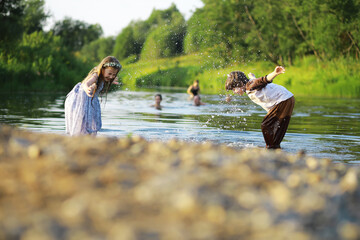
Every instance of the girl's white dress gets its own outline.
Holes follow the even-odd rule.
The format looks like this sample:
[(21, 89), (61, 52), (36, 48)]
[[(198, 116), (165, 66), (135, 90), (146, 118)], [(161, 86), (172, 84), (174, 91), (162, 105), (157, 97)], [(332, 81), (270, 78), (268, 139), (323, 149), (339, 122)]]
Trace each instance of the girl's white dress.
[(76, 84), (72, 90), (67, 94), (65, 102), (65, 117), (66, 133), (70, 135), (95, 134), (100, 130), (102, 125), (101, 116), (101, 111), (98, 96), (104, 85), (102, 80), (93, 97), (89, 97), (85, 92), (81, 84), (81, 82)]

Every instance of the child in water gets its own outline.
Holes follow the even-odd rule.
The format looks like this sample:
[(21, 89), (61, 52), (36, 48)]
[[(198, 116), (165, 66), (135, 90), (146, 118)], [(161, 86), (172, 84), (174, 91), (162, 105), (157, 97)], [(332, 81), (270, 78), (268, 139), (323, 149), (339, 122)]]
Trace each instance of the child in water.
[(118, 60), (114, 57), (108, 56), (101, 61), (99, 65), (93, 68), (82, 82), (77, 83), (71, 91), (67, 95), (65, 102), (65, 115), (66, 133), (70, 135), (76, 135), (87, 134), (96, 135), (102, 126), (100, 105), (98, 97), (100, 93), (107, 93), (112, 83), (113, 84), (118, 84), (116, 76), (122, 67)]
[(195, 80), (192, 85), (189, 86), (187, 90), (187, 92), (189, 95), (190, 99), (194, 98), (195, 96), (199, 94), (200, 90), (199, 84), (199, 80)]
[(151, 105), (151, 107), (154, 107), (158, 110), (162, 110), (161, 102), (162, 100), (162, 95), (158, 93), (159, 94), (156, 94), (154, 98), (155, 98), (155, 104)]
[(240, 71), (234, 71), (229, 74), (225, 84), (226, 91), (232, 90), (235, 93), (241, 95), (246, 93), (252, 101), (259, 105), (267, 111), (267, 114), (264, 118), (261, 125), (262, 132), (266, 143), (266, 148), (273, 149), (280, 148), (280, 144), (287, 130), (293, 110), (295, 102), (294, 95), (284, 87), (273, 83), (272, 82), (275, 77), (280, 74), (285, 73), (285, 69), (281, 66), (277, 66), (274, 71), (263, 77), (255, 78), (255, 74), (249, 73), (249, 80), (244, 73)]
[(197, 106), (204, 105), (206, 104), (202, 102), (201, 99), (200, 95), (195, 95), (193, 101), (194, 99), (194, 105)]

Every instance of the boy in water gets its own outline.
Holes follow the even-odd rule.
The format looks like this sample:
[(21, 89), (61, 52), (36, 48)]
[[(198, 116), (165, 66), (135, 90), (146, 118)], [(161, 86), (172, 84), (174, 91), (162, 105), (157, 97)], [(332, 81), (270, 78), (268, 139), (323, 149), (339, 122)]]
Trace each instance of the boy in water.
[(155, 100), (155, 104), (151, 105), (151, 107), (154, 107), (159, 110), (162, 110), (161, 102), (162, 100), (162, 95), (158, 93), (159, 94), (157, 94), (154, 96)]
[(263, 77), (255, 78), (255, 74), (249, 73), (249, 80), (244, 73), (240, 71), (234, 71), (229, 74), (225, 84), (226, 91), (232, 90), (236, 94), (242, 95), (246, 93), (252, 101), (259, 105), (268, 112), (264, 118), (261, 125), (262, 132), (266, 143), (266, 148), (273, 149), (280, 148), (280, 144), (287, 130), (293, 110), (295, 101), (293, 94), (284, 87), (273, 83), (272, 82), (275, 77), (280, 74), (285, 73), (285, 69), (281, 66), (277, 66), (274, 71)]
[(197, 95), (195, 96), (194, 97), (194, 105), (197, 106), (205, 105), (206, 104), (202, 102), (200, 97), (201, 96)]

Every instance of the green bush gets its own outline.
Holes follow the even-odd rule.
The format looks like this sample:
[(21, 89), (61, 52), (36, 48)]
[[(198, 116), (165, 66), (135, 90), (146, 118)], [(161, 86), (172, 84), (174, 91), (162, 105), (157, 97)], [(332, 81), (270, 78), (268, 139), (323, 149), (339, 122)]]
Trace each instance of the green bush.
[(0, 55), (0, 82), (3, 88), (12, 91), (66, 91), (72, 88), (75, 83), (83, 79), (92, 66), (85, 64), (78, 59), (70, 52), (62, 47), (60, 38), (52, 35), (53, 33), (35, 32), (31, 34), (24, 34), (21, 42), (11, 54), (5, 55)]
[(164, 70), (159, 70), (155, 72), (145, 76), (140, 77), (136, 79), (136, 87), (161, 87), (159, 86), (166, 87), (187, 87), (189, 84), (189, 79), (194, 80), (200, 71), (200, 68), (195, 66), (189, 66), (185, 67), (179, 67), (171, 68)]
[(91, 42), (82, 47), (79, 57), (83, 62), (87, 62), (93, 64), (91, 65), (95, 65), (99, 63), (104, 57), (111, 55), (113, 55), (113, 50), (115, 42), (113, 37), (109, 37), (107, 38), (101, 38)]

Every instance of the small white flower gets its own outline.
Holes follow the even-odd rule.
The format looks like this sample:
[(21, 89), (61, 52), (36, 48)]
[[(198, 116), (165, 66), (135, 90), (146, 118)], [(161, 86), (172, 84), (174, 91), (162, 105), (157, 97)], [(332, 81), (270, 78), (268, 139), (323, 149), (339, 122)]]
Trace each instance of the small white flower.
[(122, 68), (121, 64), (114, 62), (109, 62), (107, 63), (106, 63), (102, 66), (105, 67), (114, 67), (120, 69)]

